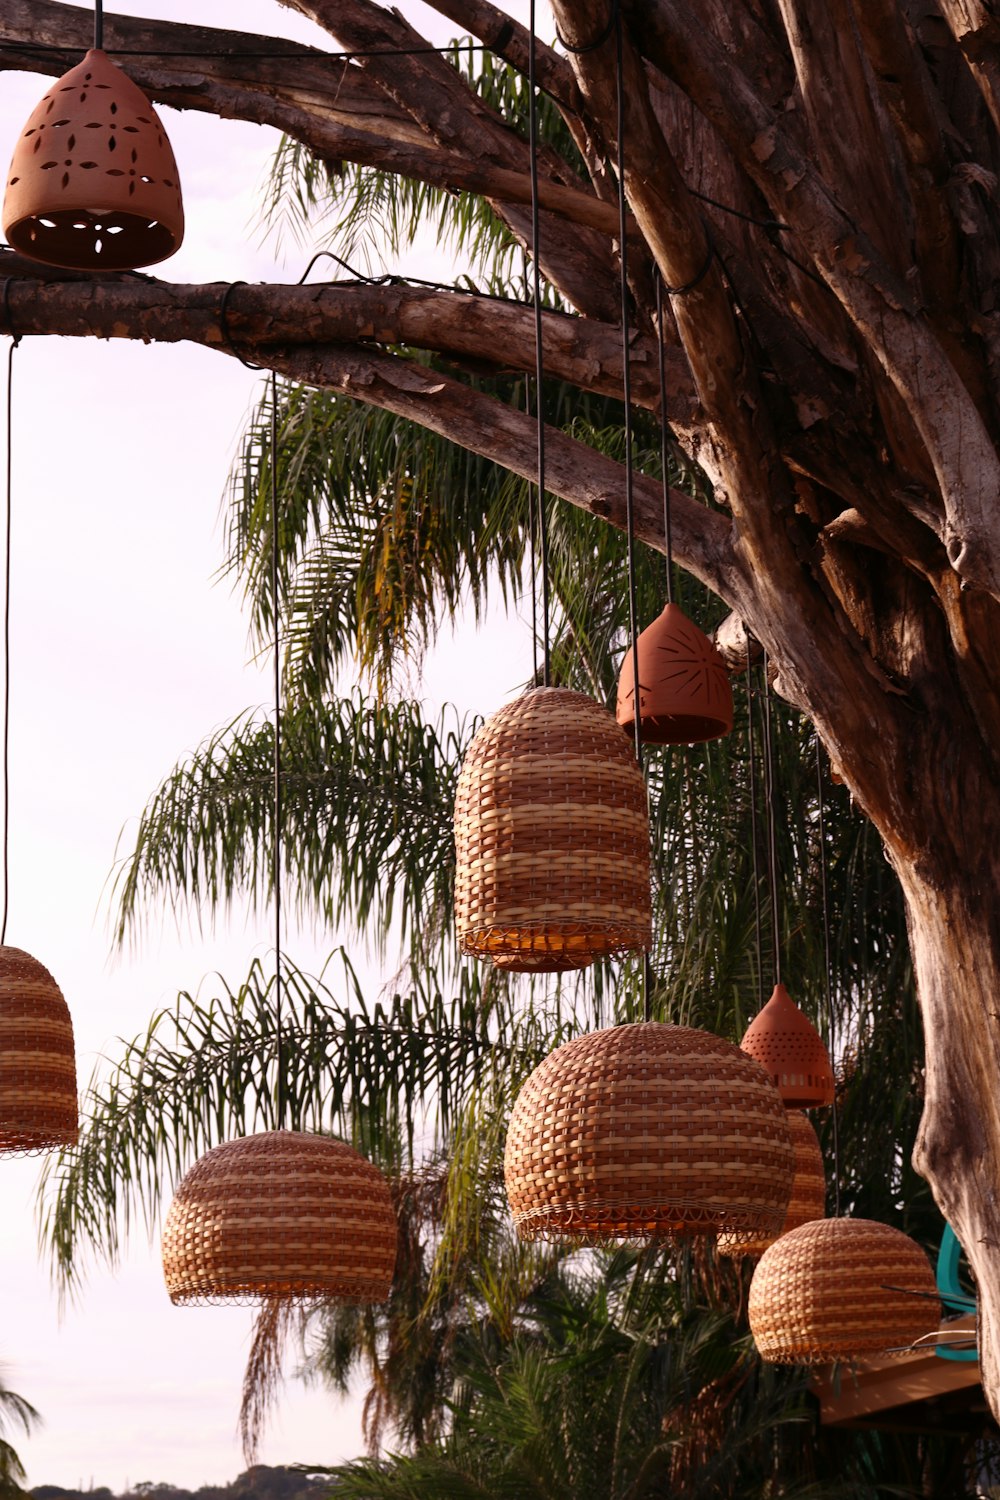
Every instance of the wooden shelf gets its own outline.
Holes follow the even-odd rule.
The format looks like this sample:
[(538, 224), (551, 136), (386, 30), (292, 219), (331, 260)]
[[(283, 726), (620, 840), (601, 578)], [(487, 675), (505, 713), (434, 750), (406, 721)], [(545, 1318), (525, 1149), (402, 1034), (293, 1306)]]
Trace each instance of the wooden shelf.
[[(939, 1357), (930, 1346), (910, 1353), (824, 1369), (814, 1380), (812, 1390), (819, 1400), (821, 1422), (826, 1425), (855, 1426), (929, 1427), (950, 1425), (964, 1415), (980, 1420), (985, 1404), (981, 1394), (979, 1361), (956, 1361)], [(942, 1323), (941, 1333), (951, 1339), (965, 1330), (975, 1339), (975, 1314)]]

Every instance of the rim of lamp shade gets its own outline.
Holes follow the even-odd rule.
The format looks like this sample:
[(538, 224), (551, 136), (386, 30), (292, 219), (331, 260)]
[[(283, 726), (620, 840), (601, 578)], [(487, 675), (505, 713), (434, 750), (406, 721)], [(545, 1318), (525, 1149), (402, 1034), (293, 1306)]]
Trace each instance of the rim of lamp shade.
[(171, 255), (183, 242), (184, 218), (177, 166), (163, 125), (143, 91), (100, 49), (90, 49), (80, 63), (54, 82), (31, 114), (15, 146), (7, 181), (2, 220), (8, 242), (21, 253), (44, 264), (89, 271), (118, 271), (156, 263)]
[[(730, 680), (723, 659), (708, 637), (671, 601), (637, 639), (640, 692), (640, 728), (643, 742), (655, 744), (687, 744), (707, 741), (724, 736), (733, 729), (734, 708)], [(618, 680), (616, 716), (618, 724), (630, 731), (634, 724), (634, 685), (633, 652), (631, 646), (623, 661)]]
[(759, 1256), (782, 1235), (804, 1224), (824, 1217), (826, 1204), (826, 1180), (823, 1154), (815, 1129), (806, 1115), (801, 1110), (786, 1110), (792, 1140), (795, 1163), (792, 1191), (785, 1217), (777, 1234), (739, 1241), (720, 1233), (717, 1246), (720, 1256)]
[(788, 1108), (812, 1108), (832, 1104), (835, 1093), (835, 1082), (829, 1053), (817, 1030), (791, 998), (783, 984), (777, 983), (767, 1003), (749, 1025), (740, 1044), (741, 1048), (767, 1068)]
[(347, 1143), (328, 1137), (279, 1129), (230, 1141), (209, 1150), (189, 1169), (178, 1187), (163, 1227), (162, 1246), (163, 1276), (174, 1304), (252, 1303), (275, 1298), (291, 1301), (326, 1299), (354, 1302), (382, 1302), (389, 1293), (397, 1251), (397, 1221), (384, 1175)]
[(901, 1231), (872, 1220), (841, 1218), (812, 1221), (782, 1236), (762, 1255), (751, 1281), (748, 1306), (749, 1324), (761, 1357), (772, 1364), (825, 1364), (900, 1351), (939, 1326), (940, 1306), (933, 1270), (923, 1249)]
[(528, 691), (487, 719), (469, 746), (458, 781), (454, 818), (456, 853), (455, 921), (462, 950), (508, 970), (557, 972), (585, 967), (599, 958), (619, 955), (652, 943), (648, 803), (644, 779), (633, 750), (606, 709), (586, 694), (563, 688), (540, 687)]
[(75, 1055), (72, 1021), (65, 999), (51, 974), (40, 962), (21, 949), (0, 945), (0, 1155), (30, 1155), (54, 1148), (77, 1144), (79, 1126)]
[(582, 1035), (558, 1047), (527, 1078), (514, 1104), (506, 1138), (504, 1176), (511, 1211), (520, 1238), (593, 1243), (660, 1240), (725, 1230), (741, 1238), (778, 1230), (785, 1215), (792, 1186), (794, 1156), (786, 1111), (766, 1072), (731, 1043), (708, 1032), (657, 1022), (638, 1022)]

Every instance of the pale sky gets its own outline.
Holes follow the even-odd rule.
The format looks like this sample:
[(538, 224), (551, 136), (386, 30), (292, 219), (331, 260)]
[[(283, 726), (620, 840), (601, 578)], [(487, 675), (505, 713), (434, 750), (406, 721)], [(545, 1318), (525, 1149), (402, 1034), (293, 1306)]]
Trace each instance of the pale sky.
[[(138, 953), (111, 960), (106, 885), (118, 838), (177, 759), (244, 708), (270, 702), (269, 668), (248, 665), (247, 633), (238, 598), (212, 580), (221, 559), (220, 499), (237, 435), (259, 378), (225, 357), (196, 348), (36, 338), (24, 340), (15, 356), (14, 503), (11, 752), (11, 898), (7, 940), (44, 962), (63, 989), (74, 1021), (81, 1087), (101, 1056), (117, 1056), (116, 1038), (137, 1035), (154, 1011), (217, 970), (239, 983), (254, 956), (271, 955), (271, 917), (242, 915), (204, 935), (156, 921)], [(60, 1317), (46, 1267), (37, 1255), (33, 1200), (37, 1161), (0, 1161), (0, 1264), (3, 1268), (3, 1360), (7, 1382), (41, 1409), (46, 1425), (29, 1439), (10, 1433), (27, 1466), (29, 1486), (167, 1481), (189, 1487), (232, 1480), (243, 1467), (235, 1422), (251, 1317), (246, 1309), (172, 1309), (163, 1287), (157, 1245), (134, 1242), (118, 1275), (96, 1267), (79, 1303)], [(163, 110), (184, 188), (188, 236), (179, 254), (152, 273), (175, 281), (297, 280), (308, 256), (291, 249), (283, 267), (253, 227), (255, 196), (276, 138), (263, 128)], [(447, 698), (487, 713), (506, 700), (530, 671), (530, 640), (524, 624), (497, 619), (477, 638), (443, 639), (427, 663), (423, 691), (431, 708)], [(361, 1451), (358, 1407), (291, 1379), (261, 1451), (262, 1461), (331, 1463)], [(313, 27), (269, 0), (152, 0), (115, 6), (119, 11), (267, 32), (323, 43)], [(41, 77), (2, 74), (0, 152), (9, 150), (46, 83)], [(305, 969), (317, 970), (338, 937), (326, 932), (291, 933), (287, 950)], [(436, 263), (417, 256), (400, 269), (427, 276)], [(421, 25), (426, 8), (413, 2), (402, 7)], [(437, 21), (433, 38), (444, 40), (454, 28)], [(527, 3), (506, 7), (524, 19)]]

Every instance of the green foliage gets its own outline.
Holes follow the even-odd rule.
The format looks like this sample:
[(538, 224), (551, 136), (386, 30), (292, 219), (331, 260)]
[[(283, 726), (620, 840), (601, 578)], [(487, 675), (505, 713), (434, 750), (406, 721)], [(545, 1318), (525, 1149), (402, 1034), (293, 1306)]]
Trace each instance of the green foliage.
[(26, 1476), (26, 1471), (16, 1450), (3, 1434), (13, 1426), (27, 1435), (43, 1421), (39, 1413), (26, 1399), (7, 1386), (0, 1369), (0, 1496), (2, 1500), (24, 1494), (21, 1486)]

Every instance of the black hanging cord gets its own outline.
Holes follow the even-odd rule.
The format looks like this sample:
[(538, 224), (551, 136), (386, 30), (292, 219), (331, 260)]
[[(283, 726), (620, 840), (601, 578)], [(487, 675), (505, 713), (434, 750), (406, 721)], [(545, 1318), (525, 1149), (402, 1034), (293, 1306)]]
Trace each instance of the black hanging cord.
[(764, 1000), (762, 923), (758, 845), (757, 777), (754, 726), (754, 705), (753, 672), (751, 657), (751, 638), (749, 630), (744, 626), (746, 641), (748, 764), (750, 791), (750, 812), (754, 905), (754, 921), (757, 982), (761, 1004)]
[(769, 877), (771, 890), (774, 984), (778, 985), (782, 983), (781, 966), (780, 918), (776, 842), (776, 825), (774, 801), (774, 783), (771, 696), (768, 680), (769, 657), (765, 649), (763, 660), (764, 744), (764, 776), (767, 819)]
[(276, 1111), (278, 1129), (284, 1128), (284, 1108), (282, 1028), (282, 920), (281, 897), (282, 861), (281, 712), (280, 616), (279, 605), (279, 571), (278, 558), (279, 536), (277, 470), (278, 457), (277, 375), (272, 371), (270, 376), (271, 394), (270, 435), (270, 491), (272, 528), (271, 543), (271, 582), (273, 621), (273, 679), (275, 716), (273, 779), (273, 863), (275, 946)]
[[(536, 686), (540, 682), (539, 663), (538, 609), (537, 588), (537, 509), (535, 503), (534, 488), (529, 481), (528, 488), (529, 535), (531, 592), (531, 620), (533, 651), (533, 670), (532, 683)], [(522, 251), (522, 278), (525, 302), (527, 304), (529, 291), (527, 257)], [(525, 405), (526, 415), (530, 416), (530, 381), (526, 375), (525, 382)]]
[(102, 0), (95, 0), (94, 13), (94, 48), (99, 50), (103, 49), (103, 5)]
[(827, 1014), (827, 1044), (834, 1076), (834, 1095), (831, 1110), (831, 1118), (834, 1164), (835, 1217), (839, 1217), (841, 1209), (841, 1188), (838, 1109), (836, 1091), (835, 1046), (836, 1036), (832, 986), (831, 942), (825, 832), (825, 812), (823, 774), (820, 744), (818, 734), (816, 740), (816, 759), (819, 856), (824, 948), (825, 995)]
[(663, 285), (661, 275), (656, 271), (656, 305), (658, 336), (658, 352), (660, 403), (660, 437), (666, 559), (666, 595), (668, 604), (673, 604), (672, 522), (669, 477), (669, 449), (666, 404), (665, 339), (664, 320)]
[(537, 434), (537, 511), (542, 590), (542, 682), (547, 688), (551, 683), (549, 575), (548, 566), (548, 537), (545, 494), (545, 444), (543, 398), (543, 348), (540, 255), (540, 215), (538, 181), (538, 132), (536, 86), (536, 43), (535, 0), (531, 0), (530, 12), (529, 77), (529, 146), (531, 197), (531, 227), (536, 366), (535, 381), (535, 399)]
[[(633, 452), (629, 334), (629, 306), (627, 244), (627, 212), (624, 173), (625, 102), (624, 97), (624, 50), (620, 8), (615, 0), (613, 15), (616, 49), (617, 117), (617, 158), (620, 258), (620, 294), (622, 331), (626, 522), (629, 628), (633, 669), (633, 712), (635, 753), (641, 771), (643, 764), (638, 647), (638, 615), (636, 579)], [(652, 1021), (651, 960), (646, 953), (643, 966), (643, 1017), (646, 1022)]]
[(11, 341), (8, 352), (6, 408), (6, 497), (4, 619), (4, 636), (3, 655), (4, 659), (3, 758), (3, 863), (2, 924), (0, 928), (0, 946), (5, 945), (8, 918), (9, 898), (9, 816), (10, 804), (9, 781), (10, 665), (11, 575), (12, 511), (12, 459), (13, 365), (14, 352), (20, 343), (20, 336), (14, 332), (10, 314), (9, 294), (10, 278), (5, 281), (3, 296), (4, 314)]

